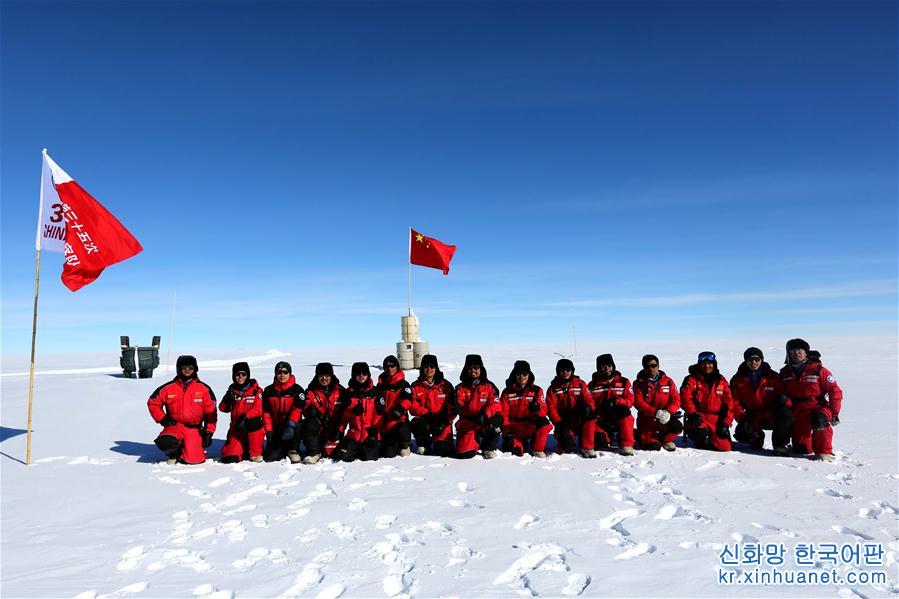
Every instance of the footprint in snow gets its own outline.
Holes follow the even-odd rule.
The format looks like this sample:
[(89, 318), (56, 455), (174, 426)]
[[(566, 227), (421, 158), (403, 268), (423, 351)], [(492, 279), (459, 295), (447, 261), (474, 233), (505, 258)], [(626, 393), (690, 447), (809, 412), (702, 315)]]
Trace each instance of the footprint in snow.
[(155, 562), (148, 565), (146, 569), (151, 572), (155, 572), (160, 571), (172, 565), (183, 567), (190, 568), (199, 573), (204, 573), (209, 571), (213, 568), (209, 563), (205, 561), (200, 553), (196, 551), (190, 551), (186, 549), (174, 549), (163, 552), (162, 557), (162, 561)]
[(322, 532), (317, 528), (311, 528), (304, 531), (302, 536), (299, 539), (300, 542), (306, 544), (311, 543), (317, 540)]
[(583, 574), (573, 574), (568, 577), (566, 586), (561, 589), (560, 594), (563, 596), (578, 596), (582, 594), (591, 581), (591, 577)]
[(826, 488), (819, 488), (815, 491), (820, 494), (826, 495), (831, 497), (849, 500), (854, 499), (853, 495), (845, 494), (833, 489)]
[(893, 514), (897, 514), (897, 509), (884, 501), (872, 501), (871, 504), (883, 511), (888, 512)]
[(266, 559), (275, 565), (280, 565), (287, 562), (287, 557), (283, 550), (279, 549), (271, 549), (260, 547), (250, 551), (245, 558), (232, 562), (232, 566), (238, 570), (247, 571), (253, 568), (259, 562)]
[(862, 518), (873, 519), (877, 519), (882, 512), (878, 509), (860, 508), (858, 511), (858, 516)]
[(643, 504), (632, 497), (628, 496), (621, 493), (615, 493), (613, 496), (614, 499), (619, 502), (637, 506), (641, 505)]
[(637, 557), (655, 552), (656, 546), (643, 542), (636, 544), (620, 554), (617, 555), (612, 559), (617, 560), (629, 560)]
[(324, 588), (316, 595), (316, 599), (337, 599), (345, 592), (346, 588), (342, 583), (336, 583)]
[(267, 514), (258, 514), (251, 517), (251, 521), (254, 527), (261, 528), (269, 528), (270, 526)]
[(731, 534), (731, 538), (738, 543), (758, 543), (759, 539), (751, 535), (735, 532)]
[(466, 482), (458, 482), (457, 487), (460, 492), (471, 492), (475, 489), (474, 488), (470, 483)]
[(193, 597), (200, 599), (233, 599), (234, 593), (229, 590), (220, 590), (211, 584), (204, 584), (195, 588), (192, 593)]
[(736, 460), (710, 460), (705, 464), (695, 469), (698, 472), (703, 472), (718, 468), (722, 466), (736, 462)]
[(484, 509), (485, 506), (480, 504), (472, 503), (466, 501), (461, 499), (449, 499), (448, 504), (452, 507), (463, 508), (467, 508)]
[(380, 480), (376, 480), (359, 483), (352, 483), (347, 487), (352, 490), (356, 490), (367, 487), (372, 487), (384, 485), (386, 481)]
[(338, 481), (344, 481), (346, 477), (346, 471), (344, 470), (339, 470), (334, 472), (331, 476), (331, 480)]
[(756, 528), (769, 531), (783, 535), (791, 538), (795, 538), (799, 536), (796, 532), (787, 529), (765, 524), (753, 522), (751, 525)]
[(528, 552), (519, 558), (498, 576), (494, 579), (493, 584), (498, 585), (507, 585), (522, 595), (528, 595), (539, 596), (540, 594), (534, 589), (528, 575), (536, 571), (568, 572), (570, 569), (566, 562), (566, 557), (563, 548), (551, 543), (543, 543), (534, 545), (524, 544), (514, 547), (524, 549)]
[(398, 517), (394, 516), (396, 515), (386, 514), (377, 517), (375, 525), (376, 529), (387, 529), (391, 527)]
[(370, 478), (389, 475), (399, 472), (398, 468), (389, 464), (388, 466), (384, 466), (375, 471), (370, 474), (366, 475), (365, 478)]
[(336, 521), (328, 524), (328, 530), (340, 540), (354, 540), (358, 528), (341, 523)]
[(408, 592), (409, 588), (405, 580), (405, 574), (389, 574), (382, 580), (382, 588), (385, 594), (389, 597), (393, 597)]
[(513, 529), (520, 530), (525, 529), (531, 526), (540, 520), (539, 516), (530, 513), (526, 513), (519, 518), (518, 522), (514, 525)]
[(874, 539), (871, 536), (848, 527), (840, 526), (835, 525), (830, 528), (838, 533), (856, 537), (862, 540), (870, 541)]
[(351, 511), (358, 511), (363, 512), (368, 504), (368, 502), (361, 498), (353, 498), (348, 505), (348, 509)]
[(111, 461), (102, 459), (90, 458), (87, 456), (80, 456), (75, 458), (68, 463), (70, 465), (81, 465), (85, 464), (90, 465), (96, 465), (105, 466), (113, 464)]
[(209, 483), (207, 487), (214, 488), (218, 488), (227, 484), (231, 481), (231, 477), (223, 477), (215, 480)]
[(117, 566), (117, 570), (124, 571), (131, 570), (138, 566), (144, 557), (145, 555), (143, 546), (136, 546), (131, 548), (122, 554), (121, 559)]
[(447, 567), (460, 566), (464, 566), (470, 559), (480, 559), (484, 557), (484, 555), (469, 548), (463, 545), (454, 545), (450, 551), (450, 558)]
[(621, 524), (624, 520), (638, 516), (645, 513), (635, 508), (616, 511), (606, 517), (599, 520), (599, 528), (603, 530), (612, 530), (624, 536), (629, 536), (629, 532), (624, 529)]
[(212, 497), (210, 494), (198, 489), (189, 489), (186, 493), (191, 496), (203, 499), (209, 499)]
[(161, 482), (169, 484), (179, 485), (183, 484), (181, 480), (168, 476), (162, 476), (157, 479)]
[(847, 484), (852, 482), (853, 476), (852, 474), (844, 472), (837, 472), (826, 476), (827, 479), (843, 484)]

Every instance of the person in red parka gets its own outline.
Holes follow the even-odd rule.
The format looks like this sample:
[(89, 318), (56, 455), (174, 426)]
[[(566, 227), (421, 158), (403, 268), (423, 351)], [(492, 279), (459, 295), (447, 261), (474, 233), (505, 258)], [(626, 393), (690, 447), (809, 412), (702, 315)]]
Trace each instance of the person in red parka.
[(222, 463), (236, 463), (248, 458), (253, 462), (263, 462), (263, 443), (265, 435), (263, 416), (263, 392), (255, 379), (250, 378), (250, 368), (247, 362), (237, 362), (232, 367), (232, 382), (219, 405), (219, 410), (231, 414), (231, 421), (221, 459)]
[(587, 383), (575, 375), (575, 368), (573, 362), (568, 358), (559, 359), (556, 366), (556, 376), (548, 386), (546, 394), (546, 401), (549, 418), (554, 428), (553, 434), (557, 445), (557, 449), (561, 454), (577, 450), (577, 438), (580, 438), (584, 424), (583, 416), (589, 391)]
[(553, 427), (547, 416), (547, 408), (542, 388), (534, 384), (535, 378), (527, 361), (516, 361), (506, 382), (506, 386), (500, 397), (500, 404), (504, 420), (503, 431), (503, 450), (517, 456), (523, 456), (529, 445), (534, 456), (540, 458), (546, 457), (545, 449), (548, 436)]
[(634, 399), (630, 381), (617, 370), (611, 354), (602, 354), (596, 358), (596, 369), (588, 385), (589, 393), (586, 398), (585, 423), (582, 432), (582, 449), (585, 457), (595, 457), (595, 443), (608, 447), (614, 436), (617, 432), (619, 453), (625, 456), (634, 456), (634, 419), (631, 413)]
[(347, 423), (345, 411), (346, 403), (345, 390), (334, 373), (332, 364), (324, 362), (316, 365), (315, 376), (307, 387), (305, 407), (303, 411), (303, 437), (307, 456), (302, 460), (306, 464), (316, 464), (324, 454), (330, 458), (343, 436)]
[(385, 400), (373, 383), (369, 366), (366, 362), (355, 362), (351, 368), (351, 377), (345, 390), (345, 412), (348, 429), (338, 445), (337, 458), (343, 461), (351, 462), (358, 458), (363, 461), (378, 460), (380, 448), (380, 433), (385, 412)]
[(274, 382), (263, 390), (263, 415), (264, 429), (267, 440), (265, 461), (279, 461), (287, 456), (292, 464), (300, 462), (299, 447), (300, 437), (298, 427), (301, 417), (301, 412), (305, 405), (306, 398), (304, 388), (297, 383), (290, 364), (285, 361), (280, 361), (274, 366)]
[(480, 447), (484, 459), (492, 459), (496, 457), (503, 420), (499, 402), (499, 392), (496, 386), (489, 380), (480, 355), (468, 354), (460, 378), (461, 382), (455, 387), (456, 403), (453, 410), (458, 412), (459, 418), (456, 423), (456, 458), (467, 459), (473, 457)]
[(403, 457), (410, 455), (411, 432), (409, 426), (408, 411), (412, 403), (412, 392), (410, 384), (406, 381), (404, 373), (399, 367), (399, 361), (394, 355), (386, 356), (382, 363), (384, 370), (378, 377), (377, 390), (378, 396), (384, 400), (384, 416), (381, 426), (381, 456), (391, 458), (399, 455)]
[(413, 417), (410, 423), (410, 428), (416, 440), (416, 453), (435, 455), (446, 457), (452, 456), (454, 451), (453, 442), (452, 423), (456, 416), (456, 411), (452, 407), (457, 405), (455, 399), (455, 390), (452, 384), (445, 380), (443, 373), (439, 369), (437, 357), (428, 353), (421, 359), (418, 379), (411, 385), (413, 400), (409, 410)]
[(689, 374), (683, 381), (680, 392), (681, 400), (685, 413), (685, 434), (692, 440), (695, 447), (699, 449), (712, 449), (720, 451), (730, 451), (732, 447), (730, 432), (730, 426), (733, 420), (732, 399), (730, 388), (726, 378), (719, 372), (715, 353), (706, 351), (699, 354), (697, 363), (689, 367)]
[(808, 454), (810, 448), (817, 459), (830, 461), (834, 459), (832, 445), (833, 427), (839, 424), (843, 393), (830, 371), (821, 364), (819, 353), (811, 351), (808, 343), (801, 339), (793, 339), (787, 342), (787, 355), (784, 366), (780, 371), (786, 394), (791, 401), (794, 417), (792, 431), (793, 453)]
[(752, 449), (762, 449), (765, 441), (765, 430), (772, 430), (772, 440), (773, 450), (776, 455), (786, 456), (789, 452), (788, 448), (793, 420), (793, 415), (789, 399), (785, 396), (783, 385), (778, 373), (774, 372), (764, 358), (762, 350), (751, 346), (744, 351), (744, 361), (730, 381), (731, 392), (734, 400), (733, 406), (735, 419), (737, 424), (734, 430), (734, 439), (740, 442), (749, 444)]
[(676, 383), (660, 369), (660, 362), (657, 356), (649, 354), (642, 358), (643, 369), (637, 375), (633, 384), (634, 404), (637, 411), (637, 440), (641, 449), (657, 451), (663, 448), (668, 451), (676, 451), (675, 441), (684, 428), (680, 418), (680, 397)]
[(197, 377), (198, 367), (197, 360), (193, 356), (186, 355), (177, 357), (176, 367), (177, 373), (173, 380), (157, 388), (148, 399), (148, 409), (153, 420), (162, 425), (164, 429), (154, 441), (158, 448), (168, 456), (167, 463), (173, 464), (179, 461), (189, 464), (204, 463), (206, 459), (205, 450), (211, 443), (217, 420), (215, 397), (212, 389)]

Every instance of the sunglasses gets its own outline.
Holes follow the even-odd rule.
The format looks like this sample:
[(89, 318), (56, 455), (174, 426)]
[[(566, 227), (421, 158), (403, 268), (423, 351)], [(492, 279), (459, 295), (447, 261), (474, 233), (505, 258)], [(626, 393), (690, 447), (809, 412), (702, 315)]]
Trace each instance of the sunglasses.
[(658, 368), (660, 364), (656, 363), (648, 363), (650, 364), (646, 364), (646, 367), (651, 369)]
[(698, 359), (699, 362), (706, 362), (704, 361), (712, 362), (716, 361), (716, 355), (712, 352), (704, 352), (699, 354)]
[(233, 376), (238, 377), (244, 377), (248, 376), (248, 373), (246, 372), (238, 372)]
[(761, 362), (762, 358), (758, 356), (751, 356), (746, 359), (747, 362)]
[(283, 370), (278, 370), (277, 373), (279, 375), (289, 375), (291, 371), (282, 369)]

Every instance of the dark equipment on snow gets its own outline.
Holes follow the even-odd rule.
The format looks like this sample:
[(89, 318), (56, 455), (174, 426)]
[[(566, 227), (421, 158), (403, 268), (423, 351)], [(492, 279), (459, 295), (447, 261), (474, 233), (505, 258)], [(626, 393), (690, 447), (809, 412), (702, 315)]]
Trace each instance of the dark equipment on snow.
[(159, 351), (161, 336), (153, 336), (151, 347), (137, 347), (131, 346), (129, 336), (121, 336), (120, 341), (121, 353), (120, 364), (125, 378), (132, 378), (134, 372), (137, 372), (139, 378), (152, 378), (154, 369), (159, 366)]

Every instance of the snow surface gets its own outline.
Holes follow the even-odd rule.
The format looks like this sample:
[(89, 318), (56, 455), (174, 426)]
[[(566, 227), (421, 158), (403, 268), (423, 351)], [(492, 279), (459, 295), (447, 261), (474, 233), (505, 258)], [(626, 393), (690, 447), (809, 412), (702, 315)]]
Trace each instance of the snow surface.
[[(300, 465), (207, 462), (200, 466), (166, 465), (152, 442), (160, 428), (149, 418), (145, 399), (166, 377), (163, 365), (152, 380), (121, 379), (115, 353), (39, 356), (31, 466), (24, 466), (27, 393), (27, 356), (3, 357), (0, 463), (2, 541), (0, 547), (0, 593), (4, 597), (404, 597), (627, 596), (664, 597), (885, 596), (898, 594), (897, 358), (895, 337), (811, 339), (845, 391), (844, 408), (835, 434), (836, 462), (828, 463), (739, 451), (724, 454), (679, 447), (675, 453), (638, 451), (631, 459), (607, 452), (590, 461), (573, 455), (460, 461), (415, 455), (369, 463)], [(717, 585), (718, 553), (727, 543), (809, 543), (882, 542), (888, 583), (880, 586), (728, 587)], [(709, 339), (686, 342), (582, 344), (575, 362), (580, 376), (589, 377), (596, 354), (611, 350), (621, 371), (633, 378), (643, 352), (658, 353), (665, 371), (679, 382), (699, 350), (716, 349), (723, 372), (730, 376), (748, 345), (762, 346), (771, 365), (782, 363), (782, 339)], [(200, 375), (220, 396), (230, 381), (230, 363), (250, 360), (255, 378), (267, 385), (275, 361), (287, 358), (305, 386), (317, 361), (330, 359), (344, 382), (352, 362), (362, 358), (379, 365), (385, 348), (297, 350), (245, 350), (198, 352)], [(434, 347), (447, 378), (456, 382), (466, 351), (480, 350), (492, 380), (501, 388), (514, 359), (527, 358), (543, 387), (552, 376), (559, 346)], [(210, 455), (218, 457), (229, 419), (223, 415)]]

